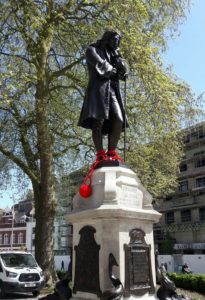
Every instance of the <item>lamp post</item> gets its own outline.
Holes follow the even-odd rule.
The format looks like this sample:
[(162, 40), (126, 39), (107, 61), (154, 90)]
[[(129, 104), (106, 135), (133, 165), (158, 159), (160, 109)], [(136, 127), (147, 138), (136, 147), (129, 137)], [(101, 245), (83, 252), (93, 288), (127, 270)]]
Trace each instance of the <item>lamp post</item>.
[(32, 214), (31, 212), (30, 215), (32, 216), (24, 215), (20, 218), (23, 219), (26, 223), (26, 246), (28, 247), (26, 247), (32, 254), (33, 248), (33, 228), (34, 218), (33, 213), (31, 209)]
[(31, 242), (30, 240), (31, 244), (31, 254), (33, 250), (33, 213), (32, 211), (31, 220)]
[(15, 215), (14, 210), (14, 202), (13, 200), (12, 213), (12, 220), (11, 218), (12, 222), (11, 231), (10, 246), (11, 250), (13, 249), (13, 240), (14, 226)]

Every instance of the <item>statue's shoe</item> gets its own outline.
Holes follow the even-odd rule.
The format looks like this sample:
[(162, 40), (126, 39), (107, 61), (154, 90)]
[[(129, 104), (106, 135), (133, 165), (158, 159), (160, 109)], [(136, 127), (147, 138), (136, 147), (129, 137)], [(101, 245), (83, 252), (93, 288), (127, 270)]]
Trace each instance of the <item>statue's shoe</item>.
[(125, 162), (123, 160), (118, 153), (114, 150), (108, 150), (106, 154), (107, 155), (107, 159), (110, 160), (117, 160), (123, 162)]

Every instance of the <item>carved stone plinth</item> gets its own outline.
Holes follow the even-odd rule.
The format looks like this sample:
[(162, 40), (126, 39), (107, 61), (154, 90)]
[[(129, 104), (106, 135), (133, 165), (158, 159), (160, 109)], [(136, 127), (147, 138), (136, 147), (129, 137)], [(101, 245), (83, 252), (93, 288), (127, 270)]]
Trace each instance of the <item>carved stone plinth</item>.
[[(123, 298), (128, 299), (156, 299), (154, 293), (155, 277), (153, 231), (153, 223), (159, 222), (160, 214), (153, 209), (151, 204), (152, 198), (150, 194), (145, 190), (134, 172), (128, 168), (117, 166), (113, 167), (103, 167), (96, 170), (93, 175), (92, 185), (93, 193), (91, 197), (87, 199), (82, 199), (78, 193), (74, 198), (73, 203), (74, 209), (72, 213), (66, 216), (67, 221), (73, 224), (73, 276), (74, 288), (73, 299), (100, 299), (103, 292), (111, 288), (112, 284), (108, 274), (108, 259), (111, 252), (120, 266), (113, 268), (115, 277), (119, 278), (125, 288), (126, 292)], [(144, 232), (144, 240), (140, 247), (135, 245), (130, 251), (126, 252), (126, 246), (130, 249), (131, 245), (130, 235), (135, 229)], [(147, 280), (143, 288), (143, 292), (140, 292), (140, 283), (138, 283), (137, 268)], [(130, 252), (132, 254), (135, 262), (133, 266), (129, 260), (129, 269), (127, 272), (127, 260)], [(79, 252), (85, 256), (90, 248), (90, 252), (85, 259), (79, 258)], [(76, 281), (81, 275), (87, 277), (77, 282)], [(82, 230), (85, 245), (82, 247)], [(139, 260), (144, 257), (145, 261), (140, 264)], [(83, 272), (83, 268), (89, 268), (91, 270)], [(140, 257), (132, 251), (139, 251)], [(96, 272), (94, 283), (92, 278)], [(88, 276), (93, 282), (89, 282)], [(85, 281), (86, 287), (82, 286)], [(91, 233), (86, 233), (88, 229)]]

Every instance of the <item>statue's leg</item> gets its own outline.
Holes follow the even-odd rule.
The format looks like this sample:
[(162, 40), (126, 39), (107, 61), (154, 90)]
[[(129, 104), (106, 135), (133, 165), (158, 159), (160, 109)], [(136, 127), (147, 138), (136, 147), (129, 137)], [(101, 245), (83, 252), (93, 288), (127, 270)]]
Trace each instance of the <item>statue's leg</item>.
[(112, 123), (112, 127), (111, 132), (108, 136), (108, 151), (114, 151), (117, 147), (118, 141), (119, 141), (122, 130), (123, 123), (123, 119), (122, 112), (116, 97), (113, 95), (112, 94), (110, 101), (110, 120), (112, 120), (111, 125)]
[(108, 139), (108, 151), (112, 151), (116, 150), (118, 142), (119, 141), (122, 130), (122, 125), (123, 125), (122, 121), (118, 120), (119, 119), (114, 119), (112, 122), (112, 132), (109, 134)]
[(93, 119), (92, 130), (92, 137), (94, 145), (96, 149), (97, 153), (96, 155), (98, 160), (102, 160), (106, 158), (106, 155), (104, 150), (103, 149), (103, 138), (102, 129), (104, 120)]

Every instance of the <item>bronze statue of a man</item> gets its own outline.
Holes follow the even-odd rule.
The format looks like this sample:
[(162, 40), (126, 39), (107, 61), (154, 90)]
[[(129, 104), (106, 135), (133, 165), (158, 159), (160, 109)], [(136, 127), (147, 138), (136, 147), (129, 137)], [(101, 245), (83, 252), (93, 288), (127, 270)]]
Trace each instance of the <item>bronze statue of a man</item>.
[[(78, 125), (92, 130), (92, 137), (97, 153), (97, 160), (110, 159), (116, 159), (121, 160), (120, 156), (117, 154), (116, 149), (120, 136), (122, 130), (124, 126), (128, 127), (128, 124), (126, 120), (122, 98), (120, 93), (119, 80), (125, 80), (127, 76), (127, 70), (119, 51), (119, 46), (121, 38), (120, 34), (115, 31), (110, 30), (105, 32), (100, 40), (88, 46), (86, 53), (86, 59), (89, 76), (89, 80), (83, 105)], [(103, 148), (103, 135), (108, 134), (108, 151), (106, 152)]]

